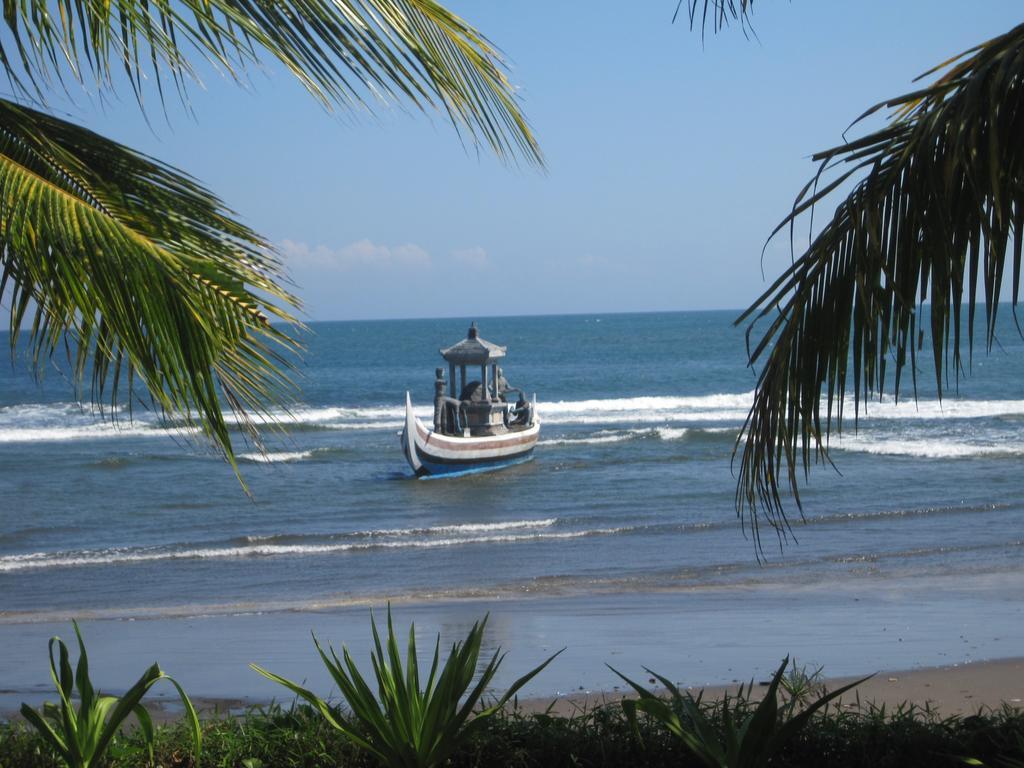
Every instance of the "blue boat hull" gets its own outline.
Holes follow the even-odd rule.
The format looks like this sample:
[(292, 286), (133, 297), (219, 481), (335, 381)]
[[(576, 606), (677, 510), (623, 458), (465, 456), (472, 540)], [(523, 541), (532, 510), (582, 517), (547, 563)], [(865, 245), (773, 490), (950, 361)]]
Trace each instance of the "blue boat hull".
[(445, 477), (449, 478), (470, 475), (498, 470), (530, 461), (533, 457), (533, 449), (518, 457), (493, 461), (468, 464), (435, 463), (421, 456), (421, 469), (417, 471), (417, 476), (421, 479), (427, 479)]

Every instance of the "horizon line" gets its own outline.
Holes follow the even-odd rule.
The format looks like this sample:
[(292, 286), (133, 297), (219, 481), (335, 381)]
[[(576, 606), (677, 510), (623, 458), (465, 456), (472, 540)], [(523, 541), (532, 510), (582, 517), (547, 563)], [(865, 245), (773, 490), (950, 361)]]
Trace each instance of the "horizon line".
[(312, 324), (341, 322), (378, 322), (450, 320), (460, 320), (480, 318), (489, 319), (504, 319), (562, 317), (583, 317), (666, 314), (690, 314), (724, 312), (736, 312), (738, 316), (744, 309), (726, 308), (713, 308), (715, 309), (635, 310), (616, 310), (604, 312), (594, 311), (570, 312), (544, 312), (513, 314), (462, 314), (423, 316), (337, 318), (327, 319), (309, 319), (303, 322), (308, 325)]

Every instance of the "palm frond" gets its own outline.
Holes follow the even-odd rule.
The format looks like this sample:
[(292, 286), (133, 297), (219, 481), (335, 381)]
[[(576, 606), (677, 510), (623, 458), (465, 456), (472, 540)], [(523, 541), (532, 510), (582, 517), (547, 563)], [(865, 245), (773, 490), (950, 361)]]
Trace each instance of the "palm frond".
[(699, 19), (702, 36), (710, 29), (716, 33), (727, 27), (731, 22), (738, 21), (746, 35), (750, 31), (749, 17), (752, 12), (753, 0), (679, 0), (676, 10), (676, 19), (685, 5), (689, 18), (690, 29), (696, 28)]
[(435, 108), (445, 111), (459, 131), (505, 158), (523, 157), (530, 163), (542, 163), (540, 150), (521, 111), (501, 53), (471, 25), (431, 0), (80, 0), (29, 0), (5, 4), (4, 17), (10, 36), (0, 43), (0, 66), (18, 92), (42, 99), (48, 86), (70, 80), (99, 88), (110, 88), (115, 70), (122, 69), (141, 103), (146, 77), (153, 77), (163, 100), (163, 77), (169, 76), (183, 96), (186, 83), (198, 77), (187, 56), (194, 51), (221, 72), (238, 80), (264, 57), (277, 59), (326, 107), (361, 108), (379, 101), (404, 101), (420, 109)]
[[(234, 465), (231, 434), (222, 409), (229, 409), (256, 440), (259, 422), (274, 422), (268, 407), (295, 399), (288, 372), (298, 344), (289, 333), (297, 300), (284, 289), (277, 255), (264, 240), (234, 219), (217, 198), (180, 172), (69, 122), (0, 99), (0, 300), (10, 305), (10, 327), (26, 329), (30, 356), (38, 372), (65, 343), (72, 380), (81, 389), (90, 371), (93, 402), (109, 405), (115, 415), (120, 403), (131, 405), (134, 393), (157, 409), (203, 431)], [(12, 354), (24, 334), (11, 332)]]
[[(771, 236), (788, 229), (846, 182), (854, 186), (805, 251), (736, 322), (751, 321), (748, 338), (759, 320), (768, 325), (750, 351), (751, 365), (763, 362), (751, 411), (736, 445), (740, 458), (736, 504), (759, 544), (758, 519), (766, 520), (781, 538), (789, 533), (782, 502), (783, 477), (799, 508), (798, 467), (806, 475), (812, 462), (829, 461), (827, 439), (832, 429), (842, 430), (845, 399), (852, 379), (854, 419), (869, 396), (885, 391), (887, 364), (892, 360), (893, 388), (898, 397), (903, 372), (909, 364), (916, 397), (917, 334), (929, 331), (936, 387), (940, 398), (951, 371), (960, 376), (964, 341), (971, 354), (978, 299), (985, 307), (985, 338), (991, 347), (1006, 268), (1012, 264), (1012, 300), (1015, 308), (1019, 294), (1024, 218), (1024, 25), (974, 48), (926, 74), (942, 73), (931, 85), (872, 107), (860, 119), (887, 109), (893, 114), (886, 127), (813, 156), (820, 170), (798, 195), (792, 210)], [(930, 300), (930, 316), (925, 329), (921, 309)]]

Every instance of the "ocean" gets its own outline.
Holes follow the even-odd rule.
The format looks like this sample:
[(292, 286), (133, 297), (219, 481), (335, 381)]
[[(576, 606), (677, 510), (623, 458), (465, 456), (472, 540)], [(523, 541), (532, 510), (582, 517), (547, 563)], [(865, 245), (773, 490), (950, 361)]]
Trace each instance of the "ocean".
[[(160, 651), (164, 667), (192, 665), (194, 684), (208, 695), (270, 696), (242, 663), (269, 658), (313, 680), (310, 629), (358, 647), (368, 636), (368, 607), (393, 602), (397, 615), (415, 619), (423, 632), (455, 637), (466, 622), (490, 610), (499, 641), (527, 663), (545, 647), (589, 648), (576, 662), (560, 660), (532, 686), (538, 695), (614, 682), (600, 662), (628, 658), (650, 666), (690, 658), (694, 682), (725, 682), (797, 650), (837, 674), (1019, 655), (1024, 559), (1024, 345), (1005, 307), (997, 346), (987, 355), (979, 339), (971, 371), (937, 400), (928, 357), (922, 358), (917, 402), (906, 385), (898, 404), (889, 393), (830, 440), (836, 469), (815, 466), (802, 491), (805, 521), (790, 502), (795, 538), (782, 544), (766, 536), (761, 560), (736, 517), (731, 455), (757, 379), (746, 363), (744, 332), (732, 326), (736, 312), (664, 313), (313, 323), (300, 373), (302, 403), (281, 417), (288, 435), (267, 434), (267, 453), (239, 444), (240, 467), (253, 496), (246, 497), (227, 464), (201, 443), (139, 408), (112, 424), (71, 401), (69, 385), (56, 368), (37, 384), (20, 364), (0, 366), (0, 648), (0, 690), (31, 698), (47, 681), (44, 638), (77, 617), (99, 646), (122, 658)], [(533, 461), (497, 472), (449, 479), (414, 479), (398, 446), (406, 391), (428, 423), (438, 349), (462, 339), (474, 319), (483, 338), (509, 347), (503, 370), (510, 383), (536, 396), (543, 428)], [(198, 659), (229, 663), (224, 645), (243, 655), (236, 673), (211, 674)]]

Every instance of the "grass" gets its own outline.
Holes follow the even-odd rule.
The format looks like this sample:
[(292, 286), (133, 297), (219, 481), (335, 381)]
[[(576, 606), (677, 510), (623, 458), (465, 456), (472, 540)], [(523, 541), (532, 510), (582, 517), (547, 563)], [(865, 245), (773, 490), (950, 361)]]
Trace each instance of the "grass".
[[(1008, 707), (967, 716), (944, 717), (925, 707), (909, 704), (891, 708), (863, 705), (856, 709), (821, 709), (770, 764), (782, 768), (818, 767), (848, 768), (953, 768), (967, 764), (962, 760), (968, 756), (994, 768), (1023, 758), (1024, 712)], [(657, 723), (638, 717), (639, 742), (620, 706), (606, 705), (569, 717), (504, 710), (495, 715), (452, 755), (451, 768), (609, 768), (628, 765), (640, 768), (690, 768), (701, 763)], [(314, 707), (301, 704), (251, 709), (243, 715), (219, 717), (204, 721), (202, 766), (245, 768), (368, 768), (377, 762), (328, 725)], [(0, 768), (56, 768), (60, 763), (44, 742), (21, 722), (0, 724)], [(177, 723), (155, 727), (154, 764), (168, 768), (195, 768), (191, 736), (187, 724)], [(109, 768), (140, 768), (150, 765), (148, 749), (139, 731), (128, 731), (113, 740), (105, 765)], [(720, 703), (704, 702), (701, 706), (713, 727), (722, 728)]]

